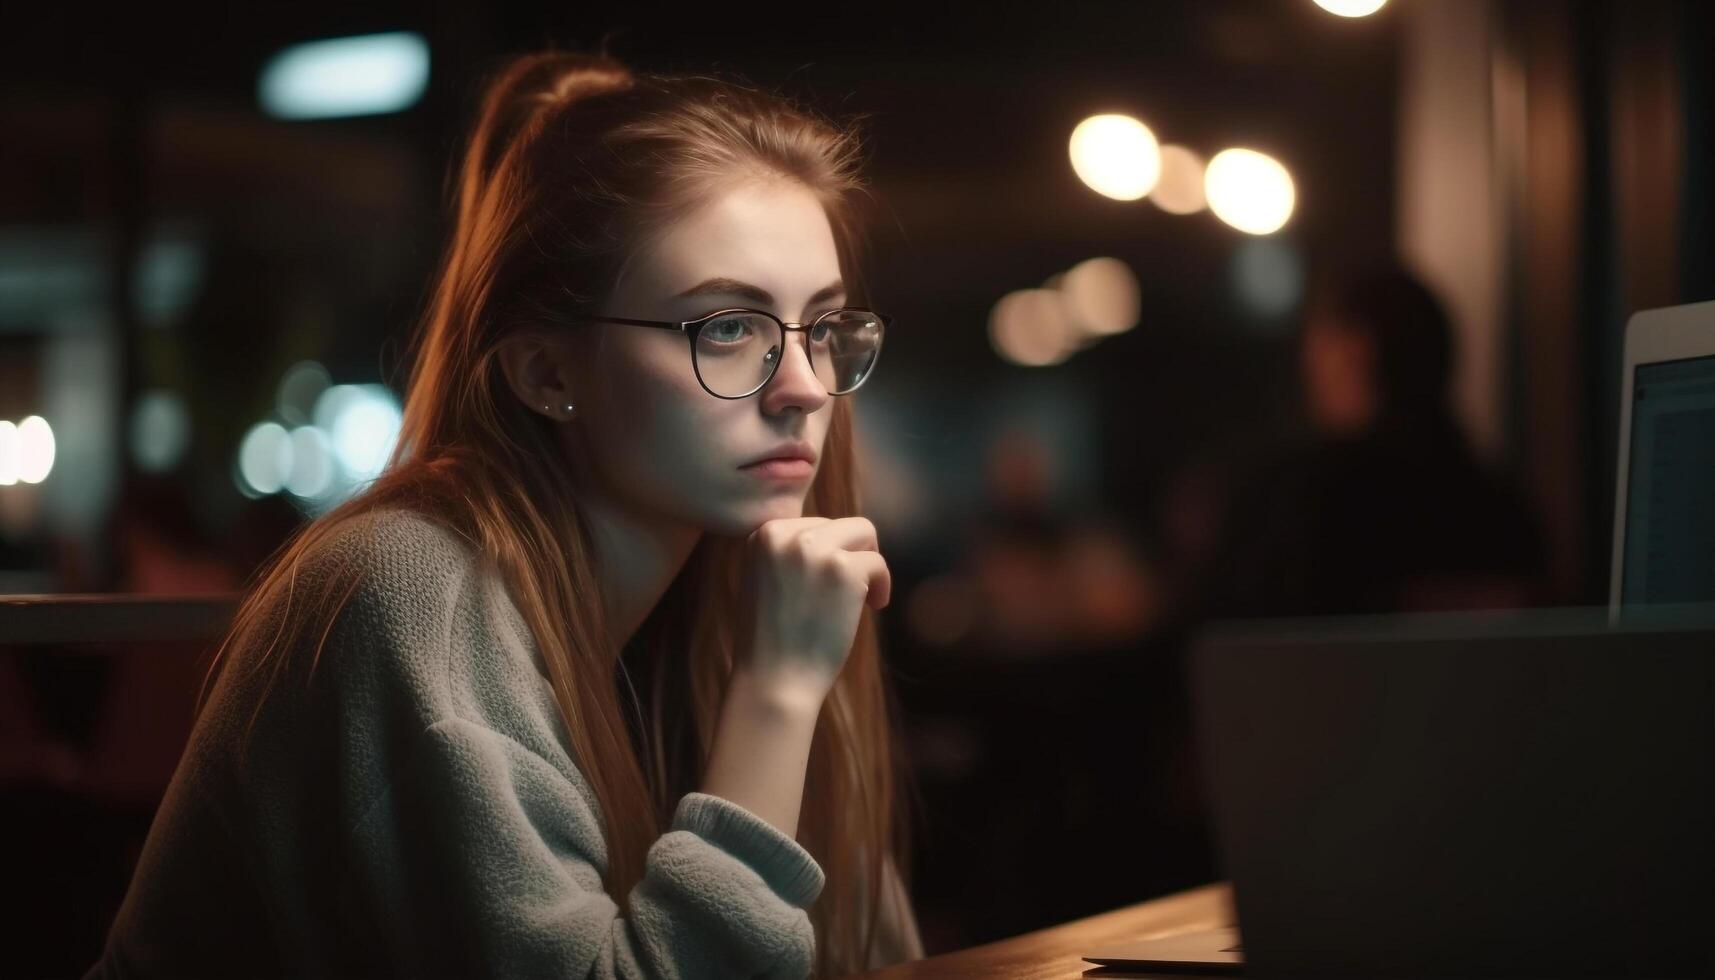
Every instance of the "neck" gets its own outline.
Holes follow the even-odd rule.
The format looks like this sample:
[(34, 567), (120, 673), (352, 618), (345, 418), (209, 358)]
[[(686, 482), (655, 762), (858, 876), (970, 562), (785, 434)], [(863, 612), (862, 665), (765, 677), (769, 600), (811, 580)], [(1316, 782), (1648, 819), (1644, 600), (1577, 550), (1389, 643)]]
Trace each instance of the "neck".
[(622, 650), (660, 600), (689, 557), (703, 534), (698, 528), (652, 518), (624, 508), (599, 491), (581, 490), (579, 500), (590, 526), (603, 583), (604, 604), (613, 651)]

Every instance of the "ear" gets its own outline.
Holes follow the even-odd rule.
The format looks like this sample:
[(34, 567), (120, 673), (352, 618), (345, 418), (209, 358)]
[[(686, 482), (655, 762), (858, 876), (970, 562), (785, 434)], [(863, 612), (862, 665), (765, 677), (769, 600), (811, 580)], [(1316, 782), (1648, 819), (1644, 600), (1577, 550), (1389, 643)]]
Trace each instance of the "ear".
[(573, 355), (568, 345), (526, 333), (521, 333), (503, 342), (498, 352), (501, 368), (510, 388), (526, 407), (557, 421), (569, 420), (573, 415), (577, 401), (572, 376)]

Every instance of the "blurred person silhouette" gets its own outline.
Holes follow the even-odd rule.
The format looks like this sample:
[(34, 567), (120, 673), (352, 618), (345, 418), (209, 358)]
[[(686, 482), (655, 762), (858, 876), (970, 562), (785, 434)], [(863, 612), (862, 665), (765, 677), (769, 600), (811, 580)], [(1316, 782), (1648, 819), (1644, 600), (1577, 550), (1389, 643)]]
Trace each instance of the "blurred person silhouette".
[[(1188, 612), (1192, 618), (1347, 614), (1519, 607), (1544, 599), (1544, 548), (1538, 524), (1518, 492), (1478, 461), (1452, 414), (1449, 401), (1454, 354), (1454, 334), (1443, 304), (1412, 274), (1392, 265), (1331, 282), (1311, 302), (1300, 338), (1298, 363), (1308, 432), (1234, 486), (1229, 503), (1211, 520), (1208, 507), (1176, 508), (1197, 526), (1179, 537), (1209, 550)], [(1208, 471), (1194, 467), (1181, 480), (1210, 490)]]
[(985, 459), (985, 493), (967, 528), (959, 567), (933, 577), (929, 589), (912, 593), (912, 619), (921, 640), (942, 646), (958, 643), (979, 656), (1057, 657), (1090, 648), (1123, 646), (1145, 633), (1158, 609), (1155, 575), (1128, 527), (1116, 516), (1091, 508), (1061, 508), (1055, 501), (1059, 476), (1055, 454), (1043, 436), (1025, 426), (1001, 430), (989, 445)]
[[(930, 821), (920, 884), (927, 933), (950, 946), (968, 946), (1111, 908), (1178, 884), (1181, 846), (1160, 791), (1165, 781), (1163, 732), (1177, 685), (1163, 681), (1165, 660), (1144, 642), (1159, 605), (1154, 568), (1146, 561), (1134, 531), (1122, 517), (1064, 493), (1065, 459), (1051, 434), (1028, 422), (1001, 424), (984, 446), (982, 493), (963, 528), (953, 566), (917, 583), (908, 596), (907, 619), (921, 655), (910, 662), (911, 755)], [(1020, 772), (1032, 773), (1032, 807), (996, 807), (993, 802), (1015, 792)], [(1138, 873), (1091, 878), (1087, 869), (1099, 865), (1132, 868)], [(973, 892), (988, 899), (973, 907)]]

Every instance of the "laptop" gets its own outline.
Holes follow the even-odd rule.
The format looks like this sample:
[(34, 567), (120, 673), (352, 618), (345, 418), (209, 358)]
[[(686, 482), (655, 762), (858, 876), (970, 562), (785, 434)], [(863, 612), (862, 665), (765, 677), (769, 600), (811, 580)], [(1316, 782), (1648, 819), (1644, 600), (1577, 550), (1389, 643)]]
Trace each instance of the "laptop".
[(1644, 607), (1715, 601), (1715, 475), (1715, 301), (1641, 312), (1629, 321), (1625, 341), (1609, 612), (1615, 618)]
[[(1193, 693), (1206, 781), (1224, 863), (1251, 949), (1248, 973), (1494, 974), (1715, 972), (1715, 954), (1701, 948), (1715, 885), (1707, 828), (1715, 825), (1710, 803), (1715, 618), (1707, 604), (1715, 597), (1715, 302), (1637, 313), (1627, 326), (1611, 593), (1608, 611), (1358, 618), (1232, 627), (1206, 634), (1193, 652)], [(1088, 950), (1083, 958), (1112, 972), (1231, 973), (1246, 971), (1246, 942), (1230, 927)], [(1609, 877), (1572, 874), (1583, 862)]]

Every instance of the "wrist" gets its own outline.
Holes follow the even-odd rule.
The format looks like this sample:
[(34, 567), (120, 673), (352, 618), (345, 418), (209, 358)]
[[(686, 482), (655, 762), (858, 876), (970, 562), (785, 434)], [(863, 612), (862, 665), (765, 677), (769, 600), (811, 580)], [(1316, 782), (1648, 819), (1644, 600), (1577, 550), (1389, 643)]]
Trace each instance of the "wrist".
[(795, 836), (802, 793), (823, 692), (812, 686), (778, 674), (765, 677), (737, 670), (729, 679), (702, 783), (704, 792), (726, 799), (754, 813), (789, 836)]
[(746, 669), (738, 669), (730, 676), (725, 697), (726, 709), (781, 724), (814, 726), (826, 693), (821, 685), (809, 679), (780, 674), (762, 675)]

